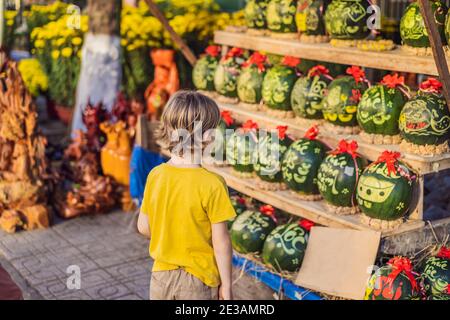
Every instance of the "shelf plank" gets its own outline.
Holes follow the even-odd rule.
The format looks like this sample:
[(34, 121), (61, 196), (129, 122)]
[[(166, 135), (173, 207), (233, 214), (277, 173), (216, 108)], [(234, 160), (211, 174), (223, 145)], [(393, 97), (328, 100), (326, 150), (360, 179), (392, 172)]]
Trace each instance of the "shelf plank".
[[(264, 111), (248, 111), (243, 109), (236, 105), (226, 104), (217, 102), (221, 110), (228, 110), (232, 113), (232, 117), (239, 122), (244, 122), (249, 119), (256, 121), (260, 127), (273, 128), (279, 125), (288, 125), (288, 133), (297, 138), (302, 137), (308, 128), (300, 126), (291, 119), (279, 119), (268, 116)], [(358, 135), (339, 135), (327, 133), (323, 129), (318, 138), (333, 147), (337, 146), (341, 139), (357, 140), (359, 146), (358, 151), (361, 155), (374, 162), (384, 150), (399, 151), (399, 145), (376, 145), (364, 142)], [(450, 168), (450, 153), (433, 156), (423, 156), (401, 152), (403, 160), (421, 175), (435, 172)]]
[(410, 54), (404, 51), (399, 47), (393, 50), (381, 52), (363, 51), (353, 48), (342, 48), (334, 47), (327, 43), (312, 44), (308, 43), (302, 43), (296, 40), (284, 40), (267, 37), (249, 35), (245, 33), (239, 33), (227, 31), (216, 31), (214, 41), (218, 44), (239, 47), (251, 50), (262, 51), (275, 54), (295, 56), (301, 58), (343, 64), (356, 65), (378, 69), (434, 75), (438, 75), (436, 64), (432, 56), (418, 56)]
[[(305, 201), (300, 199), (290, 191), (268, 191), (258, 188), (255, 178), (245, 179), (237, 177), (233, 172), (232, 167), (221, 167), (205, 164), (202, 167), (223, 177), (230, 188), (263, 202), (294, 215), (308, 219), (318, 224), (331, 227), (342, 228), (348, 228), (360, 230), (374, 230), (360, 222), (360, 214), (348, 216), (340, 216), (327, 211), (324, 201)], [(408, 220), (397, 229), (382, 232), (382, 237), (386, 237), (403, 233), (419, 229), (424, 226), (424, 222), (419, 220)]]

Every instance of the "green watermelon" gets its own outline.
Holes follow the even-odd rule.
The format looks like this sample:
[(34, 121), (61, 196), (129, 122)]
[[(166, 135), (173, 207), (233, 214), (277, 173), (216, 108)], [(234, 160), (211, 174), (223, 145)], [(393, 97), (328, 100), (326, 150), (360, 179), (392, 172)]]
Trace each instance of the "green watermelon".
[(206, 50), (206, 55), (199, 59), (195, 65), (192, 73), (193, 83), (197, 90), (214, 91), (214, 74), (219, 63), (220, 47), (218, 46), (209, 46)]
[(276, 222), (271, 216), (258, 211), (247, 210), (236, 218), (231, 228), (230, 234), (233, 248), (238, 252), (243, 254), (252, 253), (257, 253), (261, 251), (263, 247), (265, 239), (276, 226)]
[(404, 77), (398, 77), (396, 73), (394, 76), (388, 75), (384, 77), (382, 83), (371, 87), (365, 91), (357, 108), (357, 120), (361, 128), (366, 132), (370, 134), (395, 135), (399, 134), (398, 122), (400, 115), (400, 113), (407, 99), (403, 93), (398, 87), (404, 84)]
[(297, 8), (297, 0), (271, 0), (267, 6), (267, 11), (266, 16), (268, 29), (273, 32), (280, 33), (297, 33), (297, 28), (295, 19)]
[[(226, 146), (228, 138), (226, 130), (234, 130), (236, 127), (235, 120), (231, 117), (231, 112), (227, 110), (223, 110), (221, 113), (221, 117), (220, 121), (216, 130), (216, 134), (215, 145), (212, 152), (212, 157), (219, 161), (224, 161), (226, 157)], [(220, 136), (220, 138), (218, 137), (216, 136)]]
[[(237, 216), (241, 214), (246, 211), (248, 207), (247, 206), (246, 200), (242, 197), (238, 195), (236, 195), (230, 197), (231, 202), (235, 210)], [(231, 229), (232, 225), (236, 218), (235, 218), (228, 220), (228, 229)]]
[(292, 142), (292, 141), (286, 134), (287, 126), (278, 126), (276, 131), (268, 132), (260, 132), (258, 147), (258, 159), (254, 166), (255, 171), (262, 180), (270, 182), (282, 182), (281, 164), (281, 160), (284, 154)]
[(253, 29), (258, 29), (262, 30), (267, 28), (266, 11), (269, 0), (248, 0), (244, 10), (245, 19), (247, 27)]
[(325, 200), (335, 206), (342, 207), (352, 207), (356, 205), (356, 188), (358, 179), (361, 175), (364, 168), (368, 162), (356, 153), (357, 145), (356, 141), (347, 142), (343, 140), (339, 142), (339, 148), (332, 152), (324, 159), (319, 168), (317, 176), (317, 183), (319, 191)]
[(442, 247), (438, 254), (435, 256), (428, 258), (425, 263), (424, 267), (421, 273), (421, 277), (423, 281), (424, 288), (428, 296), (429, 295), (438, 296), (447, 295), (448, 298), (450, 298), (450, 248)]
[(340, 77), (332, 81), (328, 87), (327, 93), (322, 102), (322, 111), (325, 120), (335, 125), (342, 126), (357, 126), (357, 120), (356, 116), (357, 108), (359, 102), (362, 94), (367, 87), (367, 85), (364, 80), (365, 78), (364, 73), (359, 67), (352, 67), (347, 69), (347, 74), (352, 73), (352, 75)]
[(296, 116), (308, 119), (319, 119), (323, 118), (321, 107), (321, 103), (327, 89), (328, 84), (332, 81), (332, 79), (327, 68), (322, 65), (318, 65), (310, 69), (307, 76), (299, 78), (294, 85), (291, 95), (291, 106)]
[(241, 70), (241, 65), (245, 62), (246, 58), (246, 53), (243, 49), (237, 48), (232, 48), (221, 60), (218, 65), (215, 72), (214, 77), (214, 85), (217, 92), (222, 95), (227, 97), (236, 98), (237, 96), (237, 80), (240, 74)]
[(269, 265), (276, 269), (279, 272), (283, 271), (296, 272), (301, 266), (306, 249), (309, 236), (309, 229), (301, 226), (301, 223), (291, 223), (278, 226), (268, 235), (263, 247), (262, 254), (262, 259), (264, 263)]
[(236, 171), (246, 173), (244, 172), (250, 173), (254, 171), (253, 165), (256, 161), (257, 153), (257, 131), (258, 127), (256, 123), (249, 119), (242, 127), (236, 130), (228, 139), (226, 145), (226, 154), (228, 163), (233, 166)]
[(237, 81), (237, 91), (240, 101), (251, 104), (259, 104), (262, 98), (262, 85), (266, 71), (266, 67), (268, 64), (266, 56), (258, 52), (255, 52), (244, 65), (241, 73)]
[(419, 145), (438, 145), (443, 143), (449, 139), (450, 119), (450, 113), (446, 103), (445, 99), (440, 92), (441, 83), (433, 78), (429, 78), (428, 80), (422, 83), (418, 94), (406, 103), (400, 115), (399, 122), (400, 131), (402, 138), (411, 143)]
[(369, 217), (384, 220), (395, 220), (405, 216), (409, 209), (412, 199), (413, 185), (415, 177), (413, 173), (405, 164), (398, 160), (400, 154), (392, 152), (384, 151), (379, 159), (367, 167), (359, 179), (357, 186), (357, 199), (358, 205), (362, 212)]
[(328, 0), (313, 0), (307, 7), (305, 11), (306, 17), (305, 15), (306, 21), (305, 19), (306, 25), (306, 30), (303, 32), (307, 35), (324, 35), (326, 34), (324, 18), (324, 14), (326, 10), (328, 4)]
[[(414, 47), (430, 47), (429, 36), (424, 21), (420, 12), (420, 8), (418, 2), (412, 2), (405, 10), (400, 22), (400, 34), (403, 44), (405, 44)], [(446, 43), (445, 34), (445, 27), (444, 27), (447, 10), (446, 5), (439, 1), (430, 1), (435, 20), (439, 33), (444, 44)]]
[(353, 39), (361, 39), (365, 38), (369, 35), (370, 31), (367, 26), (367, 22), (369, 15), (366, 9), (372, 4), (367, 0), (333, 0), (328, 6), (324, 16), (325, 27), (329, 35), (334, 39), (350, 40)]
[(378, 269), (371, 277), (368, 283), (364, 300), (412, 300), (417, 299), (419, 292), (418, 285), (413, 273), (411, 263), (408, 258), (395, 257), (389, 261), (386, 265)]
[(301, 194), (310, 195), (319, 194), (317, 183), (317, 172), (320, 165), (326, 155), (327, 147), (321, 142), (315, 139), (317, 131), (313, 136), (303, 138), (292, 143), (284, 155), (281, 162), (283, 179), (289, 188)]
[(273, 109), (289, 111), (291, 110), (290, 99), (291, 92), (297, 78), (297, 75), (295, 67), (300, 63), (300, 59), (289, 57), (285, 57), (281, 65), (277, 65), (268, 70), (264, 78), (262, 88), (262, 95), (264, 103), (269, 107)]

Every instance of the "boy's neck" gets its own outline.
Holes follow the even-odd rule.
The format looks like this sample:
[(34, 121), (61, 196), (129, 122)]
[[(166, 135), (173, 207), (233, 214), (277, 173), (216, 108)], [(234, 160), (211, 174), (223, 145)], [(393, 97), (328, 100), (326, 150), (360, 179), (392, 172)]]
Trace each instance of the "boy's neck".
[(201, 164), (194, 161), (193, 157), (185, 157), (179, 156), (172, 154), (170, 159), (167, 163), (173, 166), (178, 167), (193, 168), (197, 168), (201, 167)]

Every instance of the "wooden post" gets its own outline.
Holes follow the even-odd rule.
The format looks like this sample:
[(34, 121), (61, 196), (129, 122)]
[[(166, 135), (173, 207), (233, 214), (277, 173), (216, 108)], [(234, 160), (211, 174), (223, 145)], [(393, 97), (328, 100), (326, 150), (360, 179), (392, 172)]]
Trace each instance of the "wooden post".
[(196, 63), (197, 59), (195, 55), (189, 47), (185, 43), (181, 37), (175, 32), (164, 15), (161, 12), (155, 3), (151, 0), (145, 0), (145, 1), (149, 7), (150, 12), (161, 22), (163, 26), (169, 33), (174, 43), (179, 46), (182, 53), (188, 61), (192, 66)]
[(428, 32), (431, 46), (434, 58), (441, 81), (443, 85), (443, 93), (445, 98), (447, 102), (448, 107), (450, 108), (450, 75), (446, 58), (444, 51), (443, 46), (440, 35), (437, 28), (434, 15), (431, 6), (431, 2), (428, 0), (418, 0), (419, 4), (421, 13), (425, 23), (426, 28)]

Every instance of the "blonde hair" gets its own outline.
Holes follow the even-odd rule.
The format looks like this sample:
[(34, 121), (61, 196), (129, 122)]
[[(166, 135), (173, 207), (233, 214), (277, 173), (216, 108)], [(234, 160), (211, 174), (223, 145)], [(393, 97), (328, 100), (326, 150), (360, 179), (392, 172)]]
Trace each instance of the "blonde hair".
[[(196, 132), (198, 133), (199, 129), (198, 125), (201, 124), (201, 136), (203, 141), (203, 134), (209, 130), (214, 129), (218, 126), (220, 119), (220, 111), (215, 101), (204, 95), (195, 91), (181, 90), (172, 95), (165, 107), (162, 114), (160, 126), (156, 133), (156, 137), (162, 147), (171, 151), (178, 145), (185, 143), (189, 143), (188, 149), (192, 149), (192, 146), (197, 147), (192, 143), (197, 141), (192, 138)], [(183, 130), (187, 131), (191, 137), (190, 141), (183, 141), (183, 136), (179, 133)], [(202, 140), (201, 148), (204, 148), (205, 144)]]

